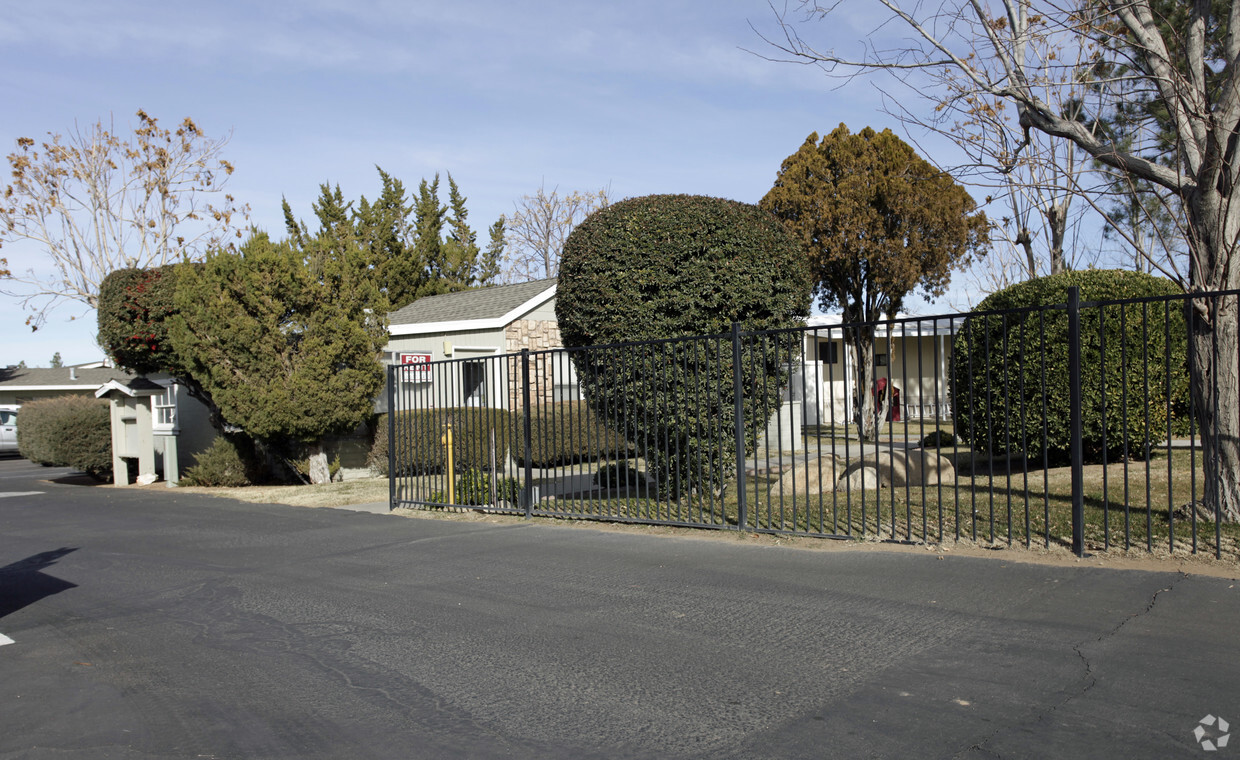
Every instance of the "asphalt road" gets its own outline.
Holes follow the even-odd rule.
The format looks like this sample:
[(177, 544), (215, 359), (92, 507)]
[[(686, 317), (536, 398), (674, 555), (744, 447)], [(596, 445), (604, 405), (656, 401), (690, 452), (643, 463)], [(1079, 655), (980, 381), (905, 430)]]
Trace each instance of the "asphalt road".
[[(90, 487), (44, 480), (66, 472), (0, 460), (0, 635), (0, 718), (0, 758), (756, 758), (1227, 757), (1240, 743), (1205, 753), (1192, 731), (1207, 714), (1240, 726), (1240, 583), (1218, 578), (877, 551), (803, 551), (748, 542), (698, 540), (535, 524), (446, 521), (237, 502), (169, 491)], [(1202, 738), (1219, 740), (1217, 720)]]

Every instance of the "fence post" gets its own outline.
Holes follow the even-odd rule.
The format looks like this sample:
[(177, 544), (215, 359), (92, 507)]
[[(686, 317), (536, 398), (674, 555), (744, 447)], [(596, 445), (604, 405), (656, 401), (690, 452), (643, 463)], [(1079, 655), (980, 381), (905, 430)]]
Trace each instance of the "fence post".
[(742, 531), (747, 527), (746, 476), (745, 469), (745, 448), (742, 363), (741, 346), (741, 326), (739, 322), (733, 322), (731, 331), (733, 372), (734, 430), (736, 450), (738, 529)]
[(530, 353), (528, 348), (523, 348), (521, 352), (522, 367), (523, 425), (524, 471), (524, 484), (523, 489), (525, 509), (525, 517), (532, 517), (533, 505), (532, 464), (531, 396), (530, 391)]
[(397, 364), (390, 364), (386, 368), (387, 389), (386, 387), (388, 448), (389, 512), (395, 508), (396, 498), (396, 456), (395, 425), (396, 413), (395, 400), (396, 396), (395, 387), (397, 380)]
[(1083, 474), (1081, 356), (1080, 311), (1080, 292), (1078, 287), (1069, 287), (1068, 292), (1068, 318), (1070, 417), (1070, 458), (1072, 513), (1072, 552), (1081, 558), (1084, 553), (1084, 517), (1083, 513), (1084, 497)]

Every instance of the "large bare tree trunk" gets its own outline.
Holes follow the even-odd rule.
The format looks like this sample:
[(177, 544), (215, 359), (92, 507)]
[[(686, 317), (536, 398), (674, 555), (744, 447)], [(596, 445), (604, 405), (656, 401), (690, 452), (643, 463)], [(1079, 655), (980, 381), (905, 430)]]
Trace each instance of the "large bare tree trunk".
[(1191, 338), (1194, 351), (1192, 393), (1203, 441), (1203, 475), (1204, 507), (1212, 514), (1216, 507), (1224, 522), (1240, 522), (1240, 379), (1237, 368), (1236, 344), (1237, 338), (1235, 297), (1227, 297), (1225, 308), (1211, 310), (1217, 319), (1212, 325), (1197, 323)]
[[(1204, 504), (1208, 511), (1216, 509), (1224, 522), (1240, 522), (1240, 343), (1240, 296), (1230, 296), (1194, 300), (1189, 339), (1192, 343), (1192, 395), (1203, 443)], [(1231, 200), (1212, 185), (1198, 187), (1186, 200), (1190, 223), (1190, 240), (1192, 251), (1190, 280), (1201, 289), (1217, 291), (1240, 289), (1240, 265), (1236, 258), (1237, 241), (1240, 236), (1240, 207), (1232, 208)]]

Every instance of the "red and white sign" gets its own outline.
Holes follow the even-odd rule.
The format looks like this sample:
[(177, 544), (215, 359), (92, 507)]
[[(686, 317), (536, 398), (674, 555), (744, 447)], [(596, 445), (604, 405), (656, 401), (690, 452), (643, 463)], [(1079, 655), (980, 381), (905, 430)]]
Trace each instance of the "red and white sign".
[(405, 379), (413, 381), (431, 381), (431, 373), (429, 365), (432, 359), (432, 355), (428, 353), (399, 353), (399, 363), (404, 367), (403, 374)]

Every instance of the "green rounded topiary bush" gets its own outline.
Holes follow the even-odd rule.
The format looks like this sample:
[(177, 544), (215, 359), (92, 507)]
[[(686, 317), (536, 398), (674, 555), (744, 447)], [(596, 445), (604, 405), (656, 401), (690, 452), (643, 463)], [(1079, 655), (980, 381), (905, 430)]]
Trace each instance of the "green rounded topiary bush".
[(179, 485), (188, 486), (215, 487), (240, 487), (253, 485), (253, 468), (247, 461), (250, 455), (234, 441), (223, 435), (216, 437), (212, 444), (195, 456), (195, 464), (187, 469), (181, 476)]
[(1068, 312), (1064, 309), (1036, 308), (1067, 303), (1069, 287), (1080, 287), (1080, 313), (1083, 459), (1087, 464), (1148, 455), (1149, 450), (1165, 440), (1169, 416), (1186, 415), (1188, 392), (1185, 319), (1180, 299), (1097, 306), (1088, 303), (1174, 296), (1183, 292), (1168, 280), (1136, 272), (1109, 270), (1085, 270), (1034, 279), (994, 293), (979, 304), (977, 311), (1021, 310), (1005, 314), (976, 314), (968, 317), (954, 339), (950, 388), (956, 432), (975, 451), (997, 454), (1022, 453), (1040, 460), (1044, 451), (1050, 464), (1064, 464), (1069, 460), (1070, 428)]
[(19, 454), (39, 464), (73, 467), (100, 481), (110, 480), (112, 475), (112, 447), (110, 413), (107, 401), (85, 396), (66, 396), (32, 401), (22, 406), (18, 437)]
[(957, 445), (957, 438), (952, 434), (943, 430), (937, 430), (923, 437), (920, 443), (922, 448), (942, 448), (951, 447)]
[[(563, 342), (568, 348), (648, 341), (640, 345), (578, 354), (574, 362), (587, 400), (607, 426), (620, 431), (648, 463), (648, 477), (659, 483), (660, 491), (675, 495), (704, 488), (718, 492), (735, 468), (732, 346), (727, 339), (664, 341), (670, 339), (727, 333), (735, 321), (746, 331), (775, 331), (799, 326), (809, 311), (812, 281), (804, 248), (774, 216), (753, 205), (702, 196), (658, 195), (624, 200), (592, 214), (571, 233), (562, 253), (555, 308)], [(741, 364), (748, 446), (752, 446), (765, 422), (767, 403), (777, 406), (789, 363), (800, 354), (798, 335), (779, 333), (745, 341)]]
[(620, 488), (640, 488), (646, 485), (645, 479), (640, 470), (633, 466), (626, 460), (605, 464), (595, 473), (592, 480), (593, 484), (605, 490)]

